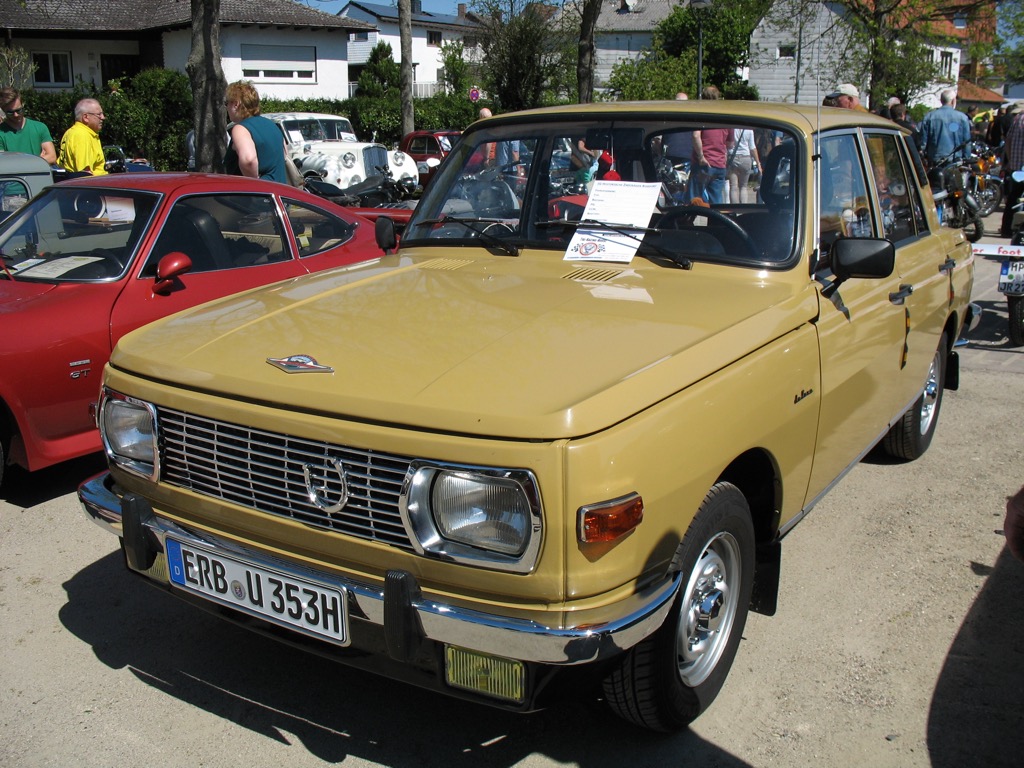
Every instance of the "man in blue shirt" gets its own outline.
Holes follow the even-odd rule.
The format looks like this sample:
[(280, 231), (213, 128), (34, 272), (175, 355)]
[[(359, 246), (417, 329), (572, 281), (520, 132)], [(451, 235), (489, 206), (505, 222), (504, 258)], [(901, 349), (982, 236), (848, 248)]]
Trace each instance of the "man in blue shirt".
[(919, 125), (917, 137), (918, 145), (928, 162), (933, 165), (953, 154), (957, 150), (955, 158), (966, 159), (968, 155), (967, 149), (964, 145), (971, 137), (971, 123), (967, 115), (956, 110), (956, 93), (951, 88), (941, 91), (940, 98), (941, 106), (925, 115)]

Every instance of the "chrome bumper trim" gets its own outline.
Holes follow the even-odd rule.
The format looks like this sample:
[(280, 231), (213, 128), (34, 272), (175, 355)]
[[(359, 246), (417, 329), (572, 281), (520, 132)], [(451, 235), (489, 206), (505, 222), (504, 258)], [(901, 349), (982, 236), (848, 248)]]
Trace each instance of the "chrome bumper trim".
[[(538, 621), (490, 614), (442, 603), (423, 597), (411, 603), (427, 639), (521, 661), (561, 665), (583, 664), (611, 657), (633, 646), (658, 629), (665, 621), (681, 583), (681, 575), (676, 573), (667, 581), (632, 595), (619, 604), (618, 618), (590, 623), (581, 611), (577, 627), (551, 628)], [(185, 542), (218, 550), (229, 556), (242, 557), (258, 566), (288, 572), (298, 577), (343, 587), (349, 595), (350, 617), (384, 627), (384, 589), (363, 583), (306, 569), (289, 562), (271, 558), (212, 537), (202, 536), (154, 515), (145, 524), (163, 546), (168, 533)], [(121, 504), (108, 471), (81, 483), (78, 495), (86, 515), (103, 528), (118, 536), (122, 535)], [(146, 573), (150, 577), (162, 570), (155, 567)]]

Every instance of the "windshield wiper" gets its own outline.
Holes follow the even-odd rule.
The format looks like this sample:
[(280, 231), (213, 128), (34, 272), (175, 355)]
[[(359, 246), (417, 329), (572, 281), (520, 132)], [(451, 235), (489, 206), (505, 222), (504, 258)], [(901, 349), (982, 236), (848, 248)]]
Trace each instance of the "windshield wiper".
[(506, 220), (495, 218), (458, 218), (450, 215), (446, 215), (438, 219), (430, 219), (419, 223), (424, 224), (438, 224), (457, 223), (461, 224), (491, 245), (509, 255), (516, 257), (520, 255), (520, 249), (516, 246), (489, 233), (484, 229), (479, 229), (471, 225), (475, 223), (508, 225)]
[[(660, 235), (661, 230), (657, 228), (645, 227), (639, 227), (632, 225), (611, 223), (590, 219), (583, 219), (576, 221), (564, 219), (550, 219), (536, 222), (536, 227), (565, 226), (595, 230), (604, 230), (613, 232), (637, 241), (641, 247), (645, 246), (677, 267), (688, 270), (693, 267), (693, 261), (687, 258), (663, 248), (652, 242), (645, 241), (643, 235), (650, 233)], [(650, 259), (651, 253), (643, 253), (638, 248), (638, 253)]]

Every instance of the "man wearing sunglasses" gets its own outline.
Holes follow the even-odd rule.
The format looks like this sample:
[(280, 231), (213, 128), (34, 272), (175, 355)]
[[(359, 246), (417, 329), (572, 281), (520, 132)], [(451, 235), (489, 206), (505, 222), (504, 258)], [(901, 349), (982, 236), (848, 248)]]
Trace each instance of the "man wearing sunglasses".
[(0, 124), (0, 150), (21, 152), (40, 156), (51, 165), (55, 163), (57, 157), (54, 142), (46, 125), (42, 122), (30, 119), (25, 116), (25, 109), (19, 91), (10, 87), (0, 88), (0, 108), (5, 116)]
[(99, 102), (92, 98), (83, 98), (76, 105), (74, 111), (76, 121), (62, 136), (58, 164), (71, 172), (82, 172), (94, 175), (106, 175), (105, 160), (99, 135), (105, 120), (105, 115)]

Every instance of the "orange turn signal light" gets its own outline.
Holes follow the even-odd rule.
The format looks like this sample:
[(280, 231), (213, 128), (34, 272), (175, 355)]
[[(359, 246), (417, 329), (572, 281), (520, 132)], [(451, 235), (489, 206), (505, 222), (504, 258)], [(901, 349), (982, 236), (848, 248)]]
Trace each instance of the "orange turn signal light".
[(643, 519), (643, 502), (639, 494), (631, 493), (626, 496), (605, 502), (581, 507), (578, 512), (578, 536), (580, 541), (584, 543), (610, 542), (622, 537), (639, 525)]

